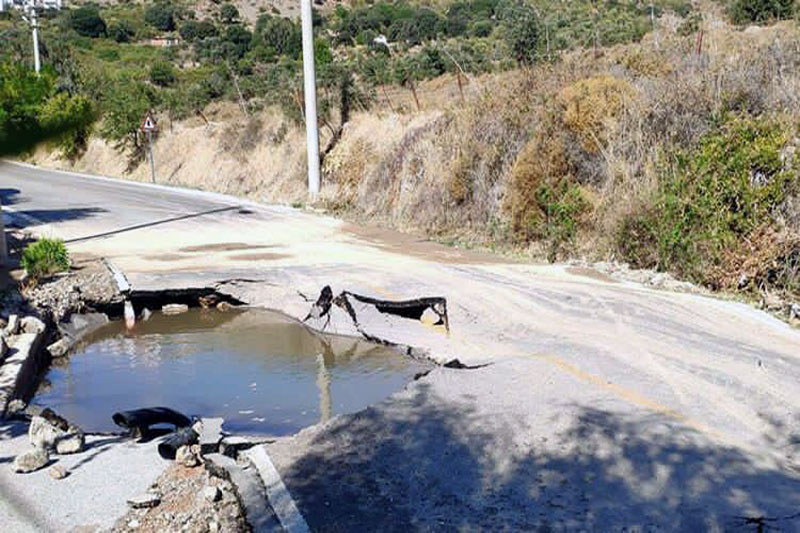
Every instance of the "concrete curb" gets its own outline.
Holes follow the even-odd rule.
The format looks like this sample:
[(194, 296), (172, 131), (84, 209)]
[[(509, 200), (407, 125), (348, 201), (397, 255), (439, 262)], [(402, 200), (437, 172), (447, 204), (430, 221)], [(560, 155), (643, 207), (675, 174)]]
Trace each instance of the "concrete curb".
[(282, 481), (278, 472), (263, 446), (259, 445), (244, 453), (254, 464), (266, 488), (268, 499), (283, 528), (290, 533), (306, 533), (310, 532), (308, 525), (296, 505), (290, 493)]

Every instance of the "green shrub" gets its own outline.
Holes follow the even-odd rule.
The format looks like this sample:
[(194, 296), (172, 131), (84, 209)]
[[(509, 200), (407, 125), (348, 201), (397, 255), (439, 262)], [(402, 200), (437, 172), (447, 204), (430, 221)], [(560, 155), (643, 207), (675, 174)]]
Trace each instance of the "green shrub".
[(125, 20), (119, 20), (110, 23), (108, 27), (108, 36), (118, 43), (126, 43), (131, 41), (135, 34), (135, 30), (129, 22)]
[(153, 63), (150, 69), (149, 76), (151, 82), (156, 85), (164, 87), (168, 86), (174, 83), (176, 79), (175, 70), (171, 63), (164, 61), (158, 61)]
[(43, 238), (25, 248), (21, 258), (21, 265), (29, 276), (34, 280), (51, 275), (55, 273), (65, 271), (69, 269), (69, 259), (66, 247), (62, 241), (54, 239)]
[(738, 24), (757, 23), (761, 23), (790, 18), (793, 14), (795, 10), (795, 0), (733, 0), (729, 7), (729, 13), (734, 23)]
[(151, 26), (162, 31), (173, 31), (175, 28), (175, 8), (170, 2), (158, 2), (146, 8), (145, 15), (145, 21)]
[(796, 169), (785, 167), (781, 154), (787, 140), (785, 129), (776, 122), (753, 119), (734, 119), (725, 123), (702, 139), (699, 147), (691, 151), (678, 153), (671, 164), (663, 170), (658, 190), (650, 203), (624, 220), (617, 236), (617, 249), (622, 257), (638, 267), (653, 267), (674, 272), (693, 281), (712, 284), (711, 274), (724, 263), (726, 254), (751, 240), (752, 234), (763, 226), (774, 222), (774, 216), (787, 197), (799, 190)]
[(97, 6), (88, 5), (79, 8), (70, 12), (69, 18), (71, 27), (81, 36), (95, 38), (106, 35), (106, 25), (104, 21), (101, 17)]

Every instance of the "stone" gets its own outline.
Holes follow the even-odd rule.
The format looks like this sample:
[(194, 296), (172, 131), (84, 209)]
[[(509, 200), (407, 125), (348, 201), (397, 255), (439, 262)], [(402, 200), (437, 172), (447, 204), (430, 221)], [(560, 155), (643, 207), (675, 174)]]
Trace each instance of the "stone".
[(59, 358), (65, 356), (70, 348), (70, 343), (66, 338), (62, 338), (50, 345), (47, 349), (53, 358)]
[(161, 495), (158, 493), (153, 491), (132, 498), (127, 500), (127, 504), (134, 509), (145, 509), (158, 506), (161, 502)]
[(221, 301), (216, 306), (217, 310), (225, 312), (230, 310), (234, 307), (229, 302)]
[(789, 314), (791, 319), (800, 319), (800, 303), (792, 303), (789, 308)]
[(85, 444), (85, 435), (81, 429), (71, 425), (66, 435), (57, 440), (56, 445), (56, 453), (61, 455), (77, 453), (83, 451)]
[(169, 315), (178, 314), (188, 312), (189, 308), (187, 304), (167, 304), (162, 307), (162, 313)]
[(198, 466), (200, 462), (198, 455), (199, 449), (196, 445), (186, 445), (178, 448), (176, 452), (175, 459), (176, 462), (186, 467), (190, 468)]
[(54, 425), (42, 416), (33, 416), (28, 431), (30, 443), (36, 448), (50, 451), (55, 448), (55, 444), (64, 435), (66, 431)]
[(27, 316), (20, 320), (20, 330), (24, 333), (41, 333), (45, 331), (46, 327), (43, 321), (36, 317), (32, 316)]
[(36, 448), (43, 449), (49, 451), (55, 450), (57, 454), (68, 454), (81, 452), (85, 445), (85, 435), (79, 427), (68, 423), (62, 418), (46, 408), (40, 415), (33, 416), (29, 428), (29, 441)]
[(13, 415), (25, 411), (27, 406), (23, 400), (19, 399), (15, 399), (9, 402), (7, 406), (6, 411), (8, 415)]
[(17, 473), (29, 473), (40, 469), (46, 465), (50, 460), (49, 453), (43, 449), (35, 449), (24, 453), (16, 457), (13, 463), (13, 470)]
[(7, 335), (14, 335), (18, 334), (19, 330), (19, 318), (17, 314), (13, 314), (9, 316), (8, 322), (4, 330)]
[(208, 525), (208, 529), (209, 533), (218, 533), (220, 530), (220, 526), (218, 522), (214, 521), (210, 521)]
[(198, 298), (198, 302), (202, 308), (207, 309), (211, 308), (218, 304), (220, 299), (218, 295), (214, 294), (210, 294), (206, 296), (202, 296)]
[(142, 321), (146, 321), (150, 319), (152, 315), (152, 313), (147, 307), (143, 308), (140, 316)]
[(129, 528), (134, 529), (138, 528), (140, 526), (140, 522), (138, 520), (134, 519), (130, 521), (127, 524)]
[(70, 473), (63, 467), (59, 465), (56, 465), (50, 468), (49, 472), (52, 478), (56, 480), (60, 480), (66, 478)]
[(206, 500), (211, 503), (216, 502), (220, 500), (222, 496), (221, 490), (216, 486), (209, 485), (205, 487), (203, 491), (203, 495)]

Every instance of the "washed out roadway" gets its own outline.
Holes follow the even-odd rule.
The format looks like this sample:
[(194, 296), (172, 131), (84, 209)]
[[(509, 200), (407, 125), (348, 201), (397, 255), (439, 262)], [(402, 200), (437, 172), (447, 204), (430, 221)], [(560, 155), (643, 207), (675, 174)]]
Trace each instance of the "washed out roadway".
[[(5, 164), (0, 166), (0, 193), (22, 212), (101, 208), (48, 219), (47, 230), (69, 238), (242, 202), (248, 212), (230, 211), (188, 219), (70, 245), (72, 254), (106, 257), (125, 272), (135, 289), (216, 285), (252, 303), (303, 317), (309, 306), (298, 293), (314, 298), (323, 285), (384, 298), (446, 296), (450, 313), (451, 334), (413, 325), (383, 327), (380, 333), (427, 349), (440, 362), (457, 356), (464, 364), (491, 364), (475, 370), (438, 369), (382, 403), (358, 414), (337, 418), (265, 448), (312, 530), (553, 529), (620, 530), (624, 528), (680, 530), (754, 528), (761, 524), (789, 531), (800, 529), (800, 332), (746, 305), (698, 295), (661, 292), (628, 283), (614, 283), (561, 266), (508, 262), (395, 234), (354, 228), (338, 220), (283, 207), (251, 204), (230, 197), (109, 180), (98, 180)], [(330, 327), (347, 334), (346, 327), (334, 322)]]

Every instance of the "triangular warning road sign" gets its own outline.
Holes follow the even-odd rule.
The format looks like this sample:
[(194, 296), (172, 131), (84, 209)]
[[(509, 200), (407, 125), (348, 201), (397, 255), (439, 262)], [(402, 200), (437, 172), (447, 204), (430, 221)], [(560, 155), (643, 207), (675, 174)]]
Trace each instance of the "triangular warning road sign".
[(141, 129), (146, 132), (154, 131), (156, 129), (156, 125), (155, 121), (150, 113), (148, 112), (143, 120), (141, 125)]

